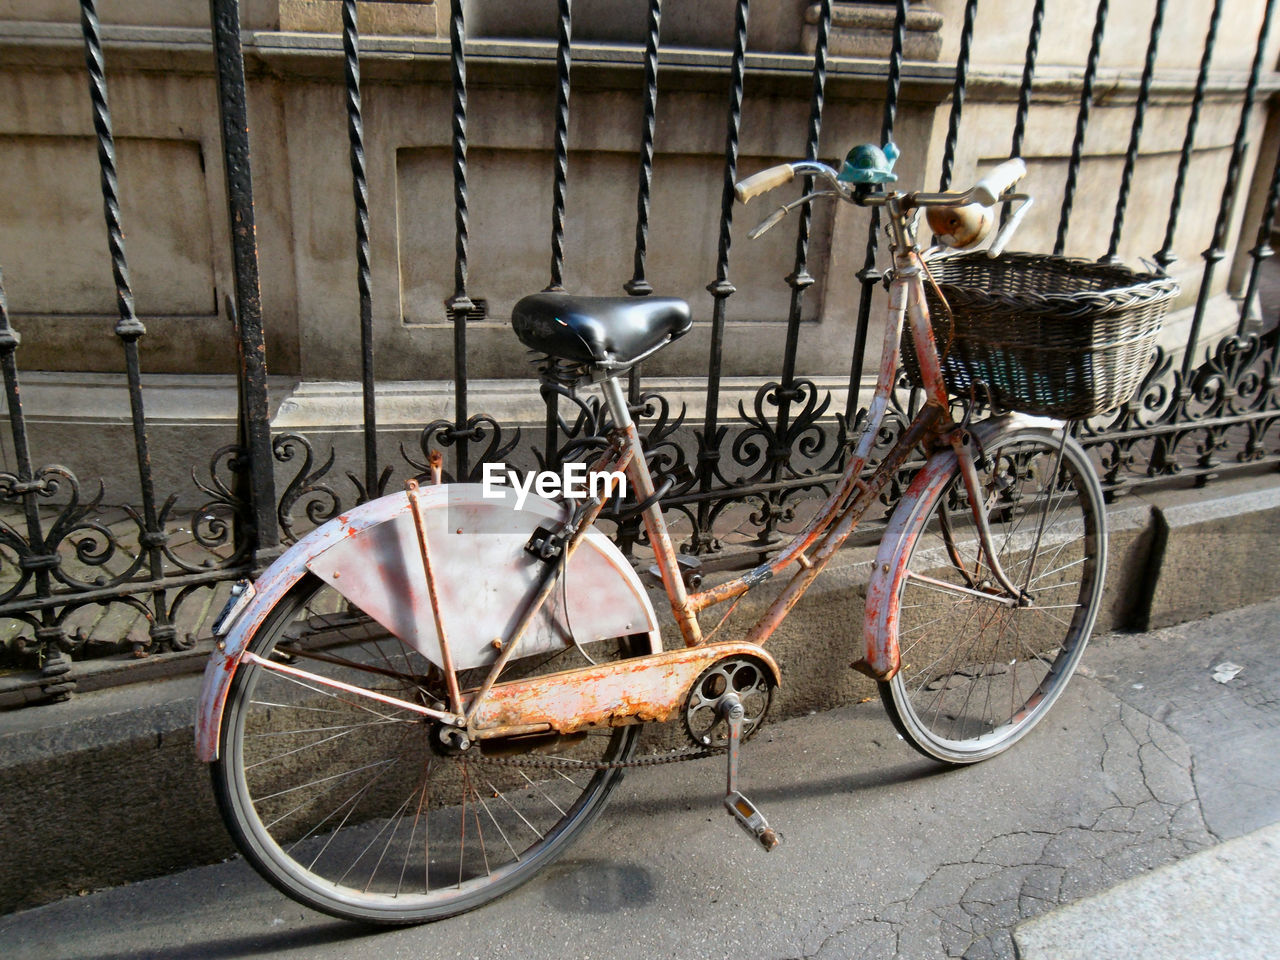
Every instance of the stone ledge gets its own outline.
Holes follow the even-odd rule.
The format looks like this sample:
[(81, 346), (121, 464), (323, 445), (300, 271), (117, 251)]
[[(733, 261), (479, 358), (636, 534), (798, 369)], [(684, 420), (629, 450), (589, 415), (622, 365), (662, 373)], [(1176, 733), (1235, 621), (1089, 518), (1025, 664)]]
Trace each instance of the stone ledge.
[(1144, 597), (1135, 615), (1134, 626), (1146, 630), (1172, 625), (1254, 603), (1280, 590), (1280, 493), (1273, 477), (1229, 481), (1206, 489), (1167, 491), (1151, 498), (1154, 524)]

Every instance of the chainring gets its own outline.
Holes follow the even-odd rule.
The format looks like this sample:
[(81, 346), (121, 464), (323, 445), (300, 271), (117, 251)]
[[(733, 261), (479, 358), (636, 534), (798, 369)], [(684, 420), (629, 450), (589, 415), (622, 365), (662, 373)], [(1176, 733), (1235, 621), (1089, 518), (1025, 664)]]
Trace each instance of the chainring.
[(722, 714), (720, 704), (725, 695), (736, 694), (744, 709), (742, 739), (748, 739), (761, 725), (769, 708), (776, 685), (771, 671), (757, 658), (749, 656), (728, 656), (708, 666), (691, 687), (682, 713), (686, 733), (694, 744), (703, 748), (722, 748), (728, 745), (728, 725)]

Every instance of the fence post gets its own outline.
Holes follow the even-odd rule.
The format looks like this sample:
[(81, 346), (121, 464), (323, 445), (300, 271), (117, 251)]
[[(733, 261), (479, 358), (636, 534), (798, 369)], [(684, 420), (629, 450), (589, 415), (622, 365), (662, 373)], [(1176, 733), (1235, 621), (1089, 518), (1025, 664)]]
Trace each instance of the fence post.
[(276, 501), (268, 403), (265, 343), (263, 330), (246, 99), (246, 90), (238, 0), (210, 0), (233, 262), (236, 326), (245, 451), (249, 476), (249, 542), (256, 564), (263, 565), (278, 551), (280, 540), (276, 516)]

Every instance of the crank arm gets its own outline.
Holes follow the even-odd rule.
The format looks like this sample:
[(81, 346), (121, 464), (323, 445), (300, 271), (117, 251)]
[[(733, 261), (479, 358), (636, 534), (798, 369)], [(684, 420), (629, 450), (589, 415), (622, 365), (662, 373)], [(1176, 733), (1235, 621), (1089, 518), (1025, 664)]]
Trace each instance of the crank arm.
[(743, 724), (744, 710), (739, 698), (732, 693), (721, 699), (719, 708), (728, 725), (728, 769), (727, 792), (723, 802), (727, 811), (743, 829), (767, 851), (775, 849), (781, 843), (781, 838), (769, 825), (767, 820), (755, 805), (737, 789), (737, 773)]

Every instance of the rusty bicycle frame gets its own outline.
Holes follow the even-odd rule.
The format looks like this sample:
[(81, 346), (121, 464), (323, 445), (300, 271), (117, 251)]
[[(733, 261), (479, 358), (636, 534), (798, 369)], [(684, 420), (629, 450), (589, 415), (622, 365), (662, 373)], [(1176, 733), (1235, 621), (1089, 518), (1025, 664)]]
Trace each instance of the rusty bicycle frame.
[[(938, 350), (924, 296), (925, 267), (915, 235), (914, 214), (924, 207), (994, 201), (1009, 183), (992, 188), (986, 180), (963, 194), (941, 194), (855, 191), (837, 181), (835, 172), (821, 163), (801, 162), (763, 172), (773, 176), (757, 193), (804, 173), (822, 175), (837, 188), (815, 196), (838, 194), (845, 200), (886, 210), (894, 262), (883, 347), (876, 386), (858, 443), (839, 481), (806, 527), (777, 555), (739, 577), (700, 592), (688, 592), (616, 370), (595, 369), (592, 379), (599, 383), (614, 424), (608, 446), (591, 469), (594, 473), (624, 471), (634, 488), (662, 582), (685, 647), (503, 683), (498, 681), (532, 622), (546, 604), (568, 562), (603, 509), (607, 497), (593, 496), (576, 507), (558, 532), (562, 557), (544, 564), (537, 583), (507, 636), (494, 640), (498, 653), (478, 688), (460, 691), (437, 595), (435, 573), (416, 482), (409, 482), (408, 494), (439, 643), (449, 703), (441, 709), (377, 695), (379, 699), (460, 729), (469, 740), (545, 732), (568, 734), (593, 726), (667, 719), (679, 708), (690, 685), (708, 665), (725, 656), (744, 655), (759, 659), (778, 681), (778, 666), (763, 647), (916, 448), (954, 450), (984, 553), (1003, 595), (967, 590), (990, 602), (1016, 606), (1027, 597), (1001, 570), (981, 501), (972, 432), (951, 418)], [(925, 403), (867, 480), (862, 478), (894, 388), (903, 322), (909, 322), (918, 353)], [(737, 599), (794, 565), (799, 569), (740, 641), (710, 642), (719, 627), (704, 635), (698, 617), (700, 611)], [(854, 666), (875, 679), (888, 680), (900, 667), (891, 618), (864, 640), (864, 655)], [(246, 654), (257, 665), (269, 670), (300, 672), (298, 668)], [(336, 681), (302, 671), (313, 682), (336, 687)], [(344, 685), (346, 693), (375, 697), (371, 691)], [(873, 592), (868, 605), (893, 602)]]

